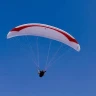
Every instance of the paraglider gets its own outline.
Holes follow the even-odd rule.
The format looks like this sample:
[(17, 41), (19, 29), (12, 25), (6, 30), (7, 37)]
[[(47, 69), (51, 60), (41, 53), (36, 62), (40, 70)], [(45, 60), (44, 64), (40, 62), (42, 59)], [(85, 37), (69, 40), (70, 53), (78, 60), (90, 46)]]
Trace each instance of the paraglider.
[[(31, 36), (37, 36), (46, 38), (54, 40), (62, 43), (69, 46), (79, 52), (80, 50), (80, 46), (76, 39), (71, 35), (65, 31), (56, 27), (51, 26), (49, 25), (37, 23), (30, 23), (28, 24), (24, 24), (16, 27), (11, 30), (7, 35), (7, 39), (18, 36), (26, 36), (30, 35)], [(42, 71), (44, 70), (40, 71), (38, 72), (40, 73), (38, 73), (40, 77), (44, 76), (44, 75), (46, 71)]]
[(43, 77), (46, 71), (42, 70), (40, 71), (38, 70), (39, 77)]

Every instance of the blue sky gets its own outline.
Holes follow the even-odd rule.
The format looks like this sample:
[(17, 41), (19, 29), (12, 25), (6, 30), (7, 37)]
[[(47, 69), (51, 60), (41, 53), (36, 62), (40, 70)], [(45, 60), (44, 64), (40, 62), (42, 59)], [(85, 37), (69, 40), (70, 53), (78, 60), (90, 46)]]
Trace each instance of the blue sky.
[[(1, 1), (0, 2), (0, 13), (1, 11), (0, 18), (0, 96), (96, 96), (96, 63), (95, 65), (96, 59), (95, 60), (96, 55), (96, 50), (95, 52), (96, 46), (95, 42), (96, 40), (96, 26), (96, 11), (95, 13), (96, 5), (96, 1), (94, 0), (3, 0)], [(36, 69), (34, 65), (31, 61), (32, 55), (29, 50), (26, 46), (23, 41), (17, 42), (16, 39), (6, 40), (6, 36), (10, 29), (21, 24), (28, 23), (34, 23), (34, 22), (38, 23), (43, 23), (55, 26), (67, 31), (71, 34), (77, 39), (81, 46), (81, 50), (79, 53), (73, 50), (67, 53), (63, 58), (58, 61), (49, 69), (44, 77), (45, 78), (39, 78)], [(43, 58), (45, 58), (45, 52), (47, 49), (47, 45), (43, 48), (43, 44), (38, 48), (42, 48), (46, 50), (40, 52), (40, 57), (43, 57), (40, 62), (43, 62)], [(55, 46), (52, 47), (51, 52), (52, 54), (54, 49), (58, 47), (60, 43), (54, 41)], [(39, 45), (41, 41), (42, 42), (45, 43), (44, 41), (48, 42), (49, 41), (43, 38), (40, 38), (40, 40)], [(32, 38), (31, 40), (35, 40), (37, 38)], [(21, 42), (23, 45), (23, 47), (20, 46)], [(33, 44), (35, 47), (35, 41)]]

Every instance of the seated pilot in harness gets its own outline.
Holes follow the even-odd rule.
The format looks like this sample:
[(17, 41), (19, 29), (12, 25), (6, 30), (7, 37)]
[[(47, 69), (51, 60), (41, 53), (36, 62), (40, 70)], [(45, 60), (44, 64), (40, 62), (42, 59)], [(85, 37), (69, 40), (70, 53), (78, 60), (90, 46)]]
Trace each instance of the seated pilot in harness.
[(40, 71), (38, 71), (39, 77), (43, 77), (46, 71), (42, 70)]

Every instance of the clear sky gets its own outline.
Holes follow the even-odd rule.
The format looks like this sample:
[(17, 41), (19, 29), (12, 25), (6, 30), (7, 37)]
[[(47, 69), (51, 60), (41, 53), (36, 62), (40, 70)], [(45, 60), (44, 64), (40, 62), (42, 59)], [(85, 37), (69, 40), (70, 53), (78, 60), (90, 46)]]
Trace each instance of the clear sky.
[[(96, 96), (96, 42), (96, 0), (1, 0), (0, 3), (0, 57), (0, 96)], [(73, 50), (67, 53), (63, 58), (58, 61), (48, 70), (46, 74), (43, 78), (39, 78), (37, 72), (37, 71), (34, 65), (31, 61), (32, 55), (25, 43), (21, 41), (17, 43), (16, 39), (6, 40), (6, 36), (10, 29), (21, 24), (28, 23), (43, 23), (55, 26), (67, 31), (71, 34), (77, 39), (81, 46), (81, 50), (79, 53)], [(42, 62), (45, 57), (45, 50), (42, 50), (42, 52), (40, 52), (40, 57), (43, 57), (40, 62)], [(39, 47), (42, 48), (43, 43), (40, 47), (40, 42), (44, 42), (42, 43), (49, 42), (45, 39), (40, 37)], [(60, 43), (54, 41), (55, 45), (52, 48), (51, 52), (52, 54), (54, 50)], [(35, 41), (33, 40), (37, 38), (32, 38), (33, 43), (32, 43), (35, 47)], [(47, 44), (43, 49), (47, 49)], [(18, 45), (23, 44), (22, 48)], [(43, 66), (42, 65), (43, 63), (39, 65)]]

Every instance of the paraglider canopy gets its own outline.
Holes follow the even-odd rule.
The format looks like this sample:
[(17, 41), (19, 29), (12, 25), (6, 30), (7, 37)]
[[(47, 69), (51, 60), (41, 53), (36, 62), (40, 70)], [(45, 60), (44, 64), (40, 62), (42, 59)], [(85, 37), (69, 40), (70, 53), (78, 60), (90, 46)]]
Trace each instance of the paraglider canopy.
[(7, 34), (7, 38), (10, 38), (18, 36), (30, 35), (34, 36), (38, 36), (47, 38), (55, 40), (63, 43), (71, 47), (77, 51), (80, 51), (80, 46), (74, 37), (70, 35), (70, 34), (63, 30), (49, 25), (37, 23), (28, 23), (30, 24), (25, 24), (18, 26), (14, 28)]

